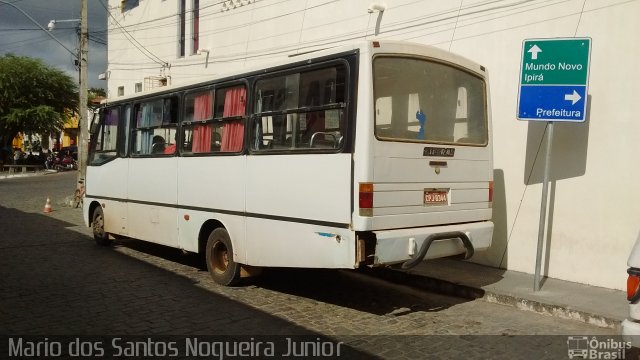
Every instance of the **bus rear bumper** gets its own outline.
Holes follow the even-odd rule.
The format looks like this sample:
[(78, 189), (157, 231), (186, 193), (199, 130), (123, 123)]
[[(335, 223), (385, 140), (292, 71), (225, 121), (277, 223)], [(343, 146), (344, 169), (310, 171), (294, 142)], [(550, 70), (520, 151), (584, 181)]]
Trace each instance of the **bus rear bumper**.
[[(491, 244), (494, 225), (491, 221), (478, 222), (452, 225), (393, 230), (377, 231), (372, 232), (376, 235), (376, 242), (374, 260), (374, 265), (383, 265), (394, 264), (410, 260), (419, 255), (419, 251), (428, 237), (445, 233), (456, 232), (461, 232), (467, 236), (472, 246), (472, 252), (486, 250)], [(459, 237), (432, 241), (424, 258), (425, 260), (456, 255), (470, 252)]]

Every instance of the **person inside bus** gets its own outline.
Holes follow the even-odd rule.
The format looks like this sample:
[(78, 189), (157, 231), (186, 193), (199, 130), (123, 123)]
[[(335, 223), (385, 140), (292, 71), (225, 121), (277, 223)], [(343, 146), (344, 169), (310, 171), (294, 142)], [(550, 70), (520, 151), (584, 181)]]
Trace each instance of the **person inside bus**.
[(421, 140), (425, 140), (425, 131), (426, 115), (422, 111), (420, 108), (416, 113), (416, 118), (419, 122), (420, 126), (419, 131), (417, 135), (417, 139)]
[(155, 135), (152, 140), (152, 144), (151, 153), (154, 154), (163, 154), (165, 149), (166, 145), (165, 141), (163, 137), (159, 135)]
[(176, 131), (174, 138), (174, 142), (172, 145), (171, 143), (167, 145), (166, 146), (163, 151), (164, 154), (174, 154), (176, 150), (178, 139), (178, 134)]

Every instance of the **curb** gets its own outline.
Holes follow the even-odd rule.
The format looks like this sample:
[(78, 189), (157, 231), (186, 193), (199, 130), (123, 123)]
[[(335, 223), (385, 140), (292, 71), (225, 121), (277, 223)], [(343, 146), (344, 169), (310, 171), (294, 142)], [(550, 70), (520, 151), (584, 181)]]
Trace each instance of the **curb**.
[(535, 312), (541, 314), (560, 318), (568, 320), (578, 321), (592, 325), (605, 328), (620, 329), (621, 319), (615, 319), (591, 312), (574, 309), (567, 305), (561, 305), (546, 303), (506, 294), (500, 294), (489, 291), (488, 290), (482, 298), (485, 301), (514, 307), (520, 310)]
[(0, 179), (22, 178), (28, 177), (39, 176), (47, 175), (57, 173), (59, 171), (46, 169), (40, 171), (24, 173), (16, 173), (8, 174), (8, 172), (7, 171), (5, 175), (4, 172), (0, 173)]
[(612, 318), (591, 312), (573, 309), (568, 305), (551, 304), (529, 299), (511, 294), (494, 292), (490, 289), (485, 289), (452, 282), (431, 277), (422, 276), (385, 268), (366, 268), (358, 270), (364, 274), (394, 283), (409, 286), (421, 290), (437, 293), (444, 295), (474, 300), (479, 299), (488, 302), (514, 307), (520, 310), (528, 311), (569, 320), (577, 321), (604, 328), (620, 329), (621, 320)]

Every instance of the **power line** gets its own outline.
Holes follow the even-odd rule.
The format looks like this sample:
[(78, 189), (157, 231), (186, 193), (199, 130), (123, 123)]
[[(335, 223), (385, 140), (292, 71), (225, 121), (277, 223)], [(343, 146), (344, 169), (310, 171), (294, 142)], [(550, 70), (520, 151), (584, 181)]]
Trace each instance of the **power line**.
[[(311, 9), (317, 8), (323, 6), (340, 1), (338, 0), (331, 0), (302, 10), (298, 10), (287, 13), (274, 16), (257, 21), (252, 22), (239, 25), (229, 26), (231, 27), (220, 28), (213, 31), (206, 32), (202, 32), (199, 36), (211, 35), (221, 33), (240, 28), (251, 26), (272, 20), (280, 18), (305, 11)], [(157, 42), (151, 45), (161, 45), (171, 43), (167, 41)], [(136, 28), (137, 31), (148, 30), (152, 28)], [(156, 26), (159, 28), (166, 27), (167, 25)], [(275, 4), (265, 5), (268, 6), (272, 6)], [(156, 38), (166, 38), (166, 36)], [(208, 7), (213, 6), (209, 5)], [(144, 22), (146, 23), (150, 21)]]
[(448, 51), (451, 51), (451, 47), (454, 40), (458, 22), (460, 17), (460, 12), (462, 8), (463, 0), (460, 0), (460, 7), (459, 5), (458, 13), (456, 17), (456, 21), (450, 42)]
[(92, 36), (88, 36), (88, 39), (93, 42), (107, 47), (108, 43), (102, 39), (93, 37)]
[[(204, 32), (200, 35), (207, 35), (220, 33), (250, 26), (287, 16), (340, 1), (341, 0), (331, 0), (326, 2), (307, 8), (273, 16), (259, 20), (254, 22), (220, 28), (209, 32)], [(162, 20), (174, 18), (177, 16), (173, 14), (171, 15), (161, 17), (131, 25), (120, 26), (121, 30), (125, 32), (127, 28), (135, 28), (136, 31), (140, 31), (165, 28), (177, 26), (178, 20), (158, 24), (158, 20)], [(211, 17), (215, 18), (225, 16), (226, 13), (221, 13), (214, 11), (210, 13), (200, 13), (200, 21), (211, 20), (206, 18)], [(274, 6), (280, 3), (287, 2), (284, 0), (277, 3), (268, 4), (261, 7), (257, 7), (246, 6), (246, 9), (235, 13), (236, 14), (251, 11), (256, 11), (270, 6)], [(224, 3), (222, 2), (218, 2), (213, 4), (205, 6), (205, 8)], [(141, 27), (140, 24), (152, 24), (152, 26), (145, 27)], [(117, 31), (112, 29), (107, 31), (110, 33)], [(253, 3), (254, 6), (258, 1)]]
[[(333, 0), (308, 8), (274, 16), (257, 21), (215, 29), (216, 30), (200, 33), (201, 36), (211, 35), (226, 32), (240, 28), (254, 25), (297, 13), (336, 2), (337, 1)], [(423, 16), (388, 24), (385, 28), (396, 25), (406, 25), (408, 23), (420, 20), (423, 22), (412, 26), (418, 26), (423, 25), (426, 18), (431, 18), (447, 14), (460, 9), (455, 9), (449, 10), (442, 12), (434, 13), (427, 16)], [(346, 21), (352, 21), (360, 17), (369, 15), (364, 14), (333, 22), (314, 26), (304, 29), (307, 31), (316, 28), (324, 27)], [(177, 24), (177, 22), (171, 22), (171, 23), (156, 25), (152, 27), (137, 27), (136, 30), (141, 31), (152, 29), (166, 28)], [(464, 10), (497, 2), (501, 0), (490, 0), (482, 3), (478, 3), (464, 7)], [(165, 40), (166, 36), (158, 36), (156, 37), (142, 37), (145, 39), (151, 39), (156, 38)], [(398, 7), (408, 6), (413, 4), (420, 3), (420, 0), (409, 3), (400, 5)], [(268, 36), (258, 39), (253, 39), (252, 41), (265, 40), (274, 36)], [(170, 43), (171, 42), (164, 41), (152, 44), (159, 45)], [(293, 33), (298, 31), (289, 31), (277, 35), (283, 35)], [(149, 23), (153, 23), (155, 20), (150, 20), (138, 24)], [(276, 5), (272, 3), (260, 8)], [(130, 25), (123, 28), (131, 27), (137, 25)], [(395, 30), (385, 30), (384, 32), (395, 31)], [(201, 22), (205, 16), (201, 15)], [(166, 16), (158, 19), (164, 19), (168, 18)], [(248, 6), (246, 11), (251, 11)], [(253, 10), (257, 10), (255, 7)]]
[[(398, 36), (402, 30), (409, 30), (399, 35), (405, 35), (425, 30), (425, 25), (435, 24), (439, 27), (453, 25), (454, 21), (446, 21), (460, 18), (455, 13), (461, 11), (465, 12), (459, 15), (468, 19), (485, 18), (479, 21), (463, 23), (460, 27), (466, 27), (499, 18), (526, 12), (545, 7), (554, 6), (568, 0), (548, 0), (541, 3), (548, 3), (539, 7), (540, 3), (526, 0), (506, 5), (486, 8), (481, 7), (501, 2), (498, 0), (492, 0), (444, 11), (397, 22), (388, 25), (401, 25), (398, 27), (390, 29), (386, 26), (382, 33), (386, 33), (387, 37), (392, 36)], [(365, 37), (367, 32), (360, 30), (341, 34), (339, 37), (329, 36), (304, 42), (258, 50), (251, 52), (243, 51), (210, 58), (208, 63), (225, 63), (240, 60), (265, 59), (275, 57), (285, 53), (294, 51), (298, 48), (303, 49), (337, 46), (335, 44)], [(144, 69), (145, 63), (112, 63), (115, 65), (126, 66), (131, 64), (131, 68), (122, 68), (117, 70), (131, 70)], [(204, 62), (196, 62), (194, 63), (179, 63), (171, 66), (178, 67), (184, 67), (204, 64)], [(418, 37), (426, 36), (440, 32), (453, 30), (451, 27), (446, 29), (424, 33)], [(244, 26), (254, 25), (274, 18), (274, 17), (250, 23)], [(284, 34), (263, 37), (260, 41)], [(510, 14), (502, 16), (494, 16), (506, 12)], [(314, 27), (330, 26), (328, 24), (323, 24)], [(473, 18), (468, 15), (478, 15)], [(414, 24), (406, 25), (412, 22), (418, 22)], [(412, 38), (404, 36), (405, 40)], [(457, 40), (465, 39), (470, 37), (464, 37)], [(226, 29), (232, 29), (237, 27), (229, 27)], [(163, 42), (156, 45), (170, 43)], [(215, 32), (222, 31), (218, 28)], [(252, 42), (258, 40), (253, 38)], [(348, 21), (346, 18), (341, 21)]]
[(144, 55), (150, 59), (163, 67), (168, 67), (168, 62), (164, 61), (147, 49), (134, 38), (127, 30), (122, 27), (105, 4), (103, 0), (100, 0), (100, 4), (101, 4), (118, 27), (120, 27), (130, 37), (125, 36), (130, 43)]
[[(26, 45), (28, 45), (42, 42), (51, 40), (47, 37), (44, 37), (44, 39), (42, 35), (34, 37), (20, 40), (8, 43), (3, 43), (2, 46), (2, 50), (3, 52), (22, 47)], [(11, 47), (7, 47), (12, 45), (16, 45), (15, 47)]]

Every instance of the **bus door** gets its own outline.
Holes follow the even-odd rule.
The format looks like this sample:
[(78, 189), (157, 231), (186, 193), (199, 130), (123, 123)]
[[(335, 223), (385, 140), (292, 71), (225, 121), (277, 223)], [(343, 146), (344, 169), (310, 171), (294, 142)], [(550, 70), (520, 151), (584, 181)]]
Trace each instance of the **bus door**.
[(127, 181), (129, 197), (128, 210), (129, 236), (170, 246), (177, 247), (177, 175), (176, 138), (179, 103), (179, 97), (175, 95), (168, 95), (161, 98), (157, 98), (142, 102), (134, 105), (133, 113), (131, 138), (131, 156), (129, 164)]
[(104, 205), (104, 228), (109, 233), (123, 235), (128, 235), (127, 208), (128, 186), (127, 182), (128, 166), (127, 150), (128, 142), (127, 138), (131, 106), (128, 104), (124, 105), (108, 106), (100, 110), (91, 128), (90, 151), (87, 169), (86, 193), (91, 197), (99, 197), (110, 200), (100, 200)]

